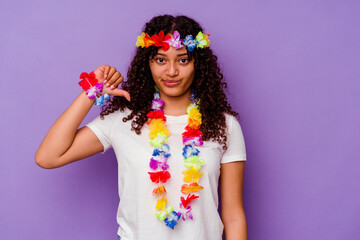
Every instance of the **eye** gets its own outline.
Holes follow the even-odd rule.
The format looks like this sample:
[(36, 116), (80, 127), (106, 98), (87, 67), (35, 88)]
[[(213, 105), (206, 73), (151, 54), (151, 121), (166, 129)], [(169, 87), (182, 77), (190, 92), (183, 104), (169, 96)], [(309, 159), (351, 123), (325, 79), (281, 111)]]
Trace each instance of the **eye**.
[(157, 57), (156, 62), (160, 63), (164, 63), (166, 61), (162, 58), (158, 58)]
[(182, 58), (181, 60), (180, 58), (180, 62), (184, 64), (188, 63), (189, 61), (190, 60), (186, 58)]

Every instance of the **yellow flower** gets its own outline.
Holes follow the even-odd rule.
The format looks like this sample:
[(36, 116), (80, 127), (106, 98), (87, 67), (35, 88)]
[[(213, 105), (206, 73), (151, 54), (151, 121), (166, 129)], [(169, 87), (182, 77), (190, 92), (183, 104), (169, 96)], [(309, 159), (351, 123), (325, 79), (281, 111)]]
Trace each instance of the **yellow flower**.
[(200, 126), (202, 122), (201, 118), (201, 114), (197, 108), (191, 108), (189, 111), (189, 115), (188, 122), (190, 127), (196, 129), (198, 129)]
[(184, 176), (184, 182), (190, 182), (197, 183), (199, 180), (202, 175), (203, 177), (203, 173), (202, 172), (198, 172), (198, 170), (195, 170), (192, 166), (190, 169), (186, 170), (185, 169), (182, 173)]
[(138, 47), (146, 48), (152, 45), (154, 45), (155, 42), (152, 40), (151, 40), (150, 36), (146, 33), (142, 32), (137, 38), (136, 45)]
[(146, 33), (142, 32), (141, 35), (140, 34), (137, 38), (136, 45), (137, 47), (141, 47), (143, 48), (145, 47), (145, 43), (144, 38), (145, 38), (145, 34)]
[(210, 42), (208, 38), (209, 34), (203, 34), (201, 31), (197, 34), (196, 39), (198, 42), (198, 43), (197, 47), (200, 48), (208, 47), (210, 44)]
[(170, 135), (169, 131), (166, 126), (164, 121), (161, 119), (151, 119), (150, 123), (149, 124), (149, 128), (150, 132), (149, 135), (150, 139), (154, 139), (158, 136), (156, 135), (161, 132), (162, 133), (167, 137)]
[(158, 209), (162, 210), (163, 211), (165, 210), (165, 206), (167, 202), (167, 199), (165, 194), (163, 197), (157, 200), (157, 203), (155, 208)]
[(209, 34), (203, 34), (204, 38), (205, 41), (206, 39), (207, 45), (204, 47), (209, 47), (210, 43), (210, 41), (208, 37), (209, 36), (211, 35)]

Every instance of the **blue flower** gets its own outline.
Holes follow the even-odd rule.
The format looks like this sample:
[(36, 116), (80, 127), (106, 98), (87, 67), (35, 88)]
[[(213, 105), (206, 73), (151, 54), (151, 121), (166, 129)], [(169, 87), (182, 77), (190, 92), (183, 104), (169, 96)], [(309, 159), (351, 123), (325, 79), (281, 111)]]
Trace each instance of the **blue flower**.
[(173, 229), (174, 229), (174, 227), (177, 223), (177, 222), (180, 218), (181, 217), (181, 213), (179, 212), (178, 214), (176, 211), (172, 211), (171, 216), (166, 218), (165, 218), (164, 222), (167, 224), (165, 225)]
[(198, 155), (199, 151), (199, 150), (191, 145), (185, 145), (184, 149), (183, 147), (183, 152), (182, 154), (185, 159), (189, 158), (192, 155)]
[(110, 100), (110, 96), (107, 94), (103, 94), (105, 95), (101, 95), (100, 97), (95, 97), (95, 105), (98, 106), (102, 106), (105, 102)]
[(152, 155), (154, 156), (158, 156), (159, 155), (160, 157), (161, 153), (165, 158), (167, 158), (172, 155), (170, 153), (170, 148), (168, 144), (162, 144), (161, 148), (160, 149), (156, 148), (154, 150)]
[(183, 41), (183, 43), (186, 47), (187, 46), (188, 49), (191, 53), (194, 50), (198, 43), (197, 40), (193, 39), (192, 35), (187, 35)]

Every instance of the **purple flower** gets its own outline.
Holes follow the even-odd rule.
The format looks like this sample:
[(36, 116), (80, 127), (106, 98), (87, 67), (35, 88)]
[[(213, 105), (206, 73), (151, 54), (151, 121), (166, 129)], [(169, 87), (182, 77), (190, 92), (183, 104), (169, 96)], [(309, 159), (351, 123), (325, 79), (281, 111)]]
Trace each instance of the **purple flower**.
[(163, 160), (163, 162), (155, 159), (153, 158), (150, 159), (150, 161), (149, 165), (151, 169), (155, 170), (160, 166), (164, 171), (168, 169), (169, 167), (169, 165), (167, 163), (167, 158), (164, 157)]
[(180, 43), (183, 41), (181, 41), (179, 32), (178, 31), (174, 31), (174, 36), (170, 39), (166, 41), (169, 45), (175, 47), (176, 49), (180, 49), (181, 48), (185, 46)]
[(94, 99), (92, 98), (96, 97), (97, 94), (102, 92), (103, 84), (102, 82), (95, 85), (95, 86), (87, 90), (86, 93), (87, 94), (89, 98)]
[(203, 142), (201, 136), (196, 136), (198, 137), (188, 138), (183, 138), (183, 144), (186, 145), (201, 146), (203, 145)]
[(156, 110), (161, 110), (163, 105), (164, 105), (164, 101), (160, 99), (154, 99), (152, 102), (151, 109)]

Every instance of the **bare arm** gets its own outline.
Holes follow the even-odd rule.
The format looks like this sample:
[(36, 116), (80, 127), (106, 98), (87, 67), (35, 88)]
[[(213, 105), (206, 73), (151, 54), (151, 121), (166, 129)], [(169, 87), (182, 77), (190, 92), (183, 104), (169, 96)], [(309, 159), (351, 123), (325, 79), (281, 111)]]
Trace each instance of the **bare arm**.
[(85, 117), (93, 105), (94, 104), (94, 100), (89, 99), (83, 91), (64, 113), (59, 117), (50, 129), (43, 140), (38, 149), (35, 156), (36, 162), (38, 165), (44, 168), (56, 168), (86, 157), (101, 151), (103, 147), (101, 143), (89, 128), (82, 128), (78, 130), (78, 128)]
[(247, 232), (246, 219), (243, 204), (242, 191), (243, 193), (243, 181), (244, 177), (245, 161), (237, 161), (235, 162), (221, 164), (220, 186), (221, 196), (221, 214), (224, 225), (225, 234), (226, 240), (248, 240)]
[[(84, 91), (83, 91), (70, 106), (56, 121), (50, 129), (43, 140), (38, 149), (35, 156), (36, 163), (41, 167), (46, 168), (56, 168), (87, 157), (102, 151), (103, 147), (101, 143), (94, 133), (89, 128), (85, 127), (78, 129), (81, 123), (90, 110), (94, 103), (94, 100), (88, 98)], [(130, 97), (127, 92), (114, 87), (123, 81), (121, 74), (114, 69), (107, 65), (101, 65), (95, 72), (97, 78), (102, 82), (107, 74), (109, 79), (110, 78), (104, 88), (104, 92), (113, 95)], [(115, 86), (108, 86), (112, 84)]]

